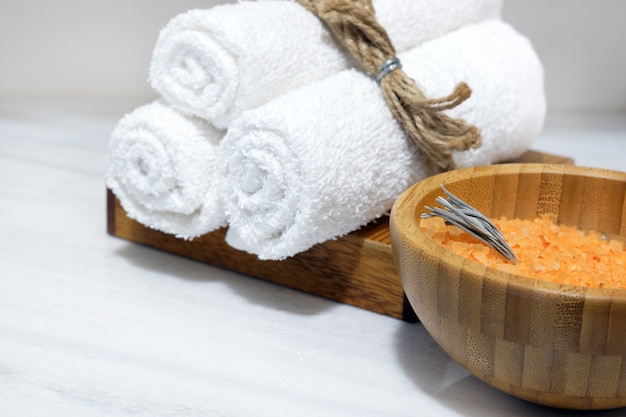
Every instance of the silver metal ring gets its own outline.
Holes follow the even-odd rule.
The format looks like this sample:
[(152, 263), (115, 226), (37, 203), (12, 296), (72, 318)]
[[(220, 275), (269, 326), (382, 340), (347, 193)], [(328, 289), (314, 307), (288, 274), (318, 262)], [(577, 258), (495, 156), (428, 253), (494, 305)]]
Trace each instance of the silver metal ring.
[(383, 78), (388, 74), (394, 70), (402, 68), (402, 65), (398, 57), (394, 57), (389, 59), (382, 64), (380, 68), (379, 73), (376, 78), (377, 83), (381, 84), (380, 83)]

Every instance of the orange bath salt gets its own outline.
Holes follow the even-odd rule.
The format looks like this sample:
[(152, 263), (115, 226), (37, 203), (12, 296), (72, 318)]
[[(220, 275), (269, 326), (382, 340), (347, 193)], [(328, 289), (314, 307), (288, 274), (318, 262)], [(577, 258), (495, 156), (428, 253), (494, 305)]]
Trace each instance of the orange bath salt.
[(546, 215), (532, 220), (511, 219), (503, 218), (492, 221), (500, 230), (518, 258), (518, 264), (511, 264), (500, 254), (477, 239), (454, 226), (447, 226), (442, 218), (436, 217), (421, 219), (420, 227), (437, 243), (457, 254), (492, 268), (524, 276), (566, 284), (589, 287), (626, 288), (626, 249), (622, 241), (614, 239), (606, 240), (597, 232), (584, 232), (572, 227), (554, 224)]

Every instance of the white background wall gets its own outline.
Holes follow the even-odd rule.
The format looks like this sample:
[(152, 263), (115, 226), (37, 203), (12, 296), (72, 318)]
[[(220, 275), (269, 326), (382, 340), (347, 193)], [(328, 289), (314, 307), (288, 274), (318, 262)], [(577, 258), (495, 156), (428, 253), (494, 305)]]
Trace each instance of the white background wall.
[[(169, 1), (139, 0), (0, 0), (0, 96), (110, 98), (148, 99), (155, 96), (146, 82), (149, 59), (159, 30), (174, 16), (191, 8), (205, 8), (227, 1), (211, 0), (185, 0)], [(626, 23), (626, 0), (505, 0), (504, 19), (531, 39), (546, 68), (546, 89), (551, 109), (575, 109), (626, 110)]]
[(546, 72), (546, 91), (551, 108), (613, 109), (626, 110), (626, 23), (626, 1), (622, 0), (504, 0), (504, 20), (511, 22), (516, 29), (530, 38), (544, 65)]

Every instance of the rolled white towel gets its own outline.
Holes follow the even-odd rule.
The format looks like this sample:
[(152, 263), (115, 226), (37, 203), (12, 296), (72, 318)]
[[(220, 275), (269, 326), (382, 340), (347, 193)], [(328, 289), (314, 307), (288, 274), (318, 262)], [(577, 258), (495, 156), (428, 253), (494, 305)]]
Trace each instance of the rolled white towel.
[[(354, 62), (318, 19), (299, 5), (291, 1), (275, 1), (253, 2), (244, 1), (200, 10), (191, 10), (175, 17), (161, 30), (154, 49), (149, 71), (149, 81), (153, 88), (172, 105), (185, 113), (203, 118), (221, 128), (227, 128), (230, 122), (244, 110), (256, 107), (275, 97), (292, 89), (306, 85), (352, 66)], [(379, 21), (387, 30), (398, 51), (406, 50), (428, 39), (432, 39), (469, 23), (499, 16), (502, 0), (440, 0), (435, 2), (428, 0), (373, 0)]]
[(136, 109), (122, 118), (112, 133), (109, 146), (107, 185), (119, 199), (128, 216), (151, 228), (188, 239), (204, 234), (225, 225), (225, 216), (219, 193), (215, 174), (217, 146), (225, 134), (203, 120), (183, 115), (162, 102), (158, 100)]
[[(261, 259), (283, 259), (305, 250), (316, 244), (352, 231), (385, 213), (399, 194), (412, 184), (428, 175), (424, 162), (392, 116), (375, 81), (356, 70), (347, 70), (309, 86), (290, 92), (256, 109), (245, 112), (232, 125), (219, 147), (221, 172), (224, 179), (222, 191), (229, 229), (226, 238), (233, 247), (255, 254)], [(473, 88), (473, 96), (447, 114), (462, 118), (482, 129), (483, 145), (478, 149), (454, 154), (455, 160), (460, 166), (489, 164), (518, 156), (528, 148), (543, 126), (546, 107), (543, 83), (543, 68), (530, 43), (507, 24), (494, 20), (466, 27), (420, 46), (400, 56), (406, 72), (418, 81), (428, 96), (439, 97), (449, 93), (458, 82), (464, 80)]]

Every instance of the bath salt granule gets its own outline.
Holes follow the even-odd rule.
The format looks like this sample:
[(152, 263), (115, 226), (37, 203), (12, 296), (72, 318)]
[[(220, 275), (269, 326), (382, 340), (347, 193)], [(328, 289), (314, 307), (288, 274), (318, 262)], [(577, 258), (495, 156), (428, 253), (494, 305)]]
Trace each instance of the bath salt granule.
[(449, 250), (468, 259), (505, 272), (565, 284), (589, 287), (626, 288), (626, 250), (622, 241), (615, 239), (605, 239), (597, 232), (585, 232), (569, 226), (555, 224), (545, 215), (532, 220), (510, 219), (503, 217), (492, 221), (502, 233), (518, 258), (518, 263), (514, 264), (507, 261), (496, 251), (454, 226), (448, 226), (439, 216), (421, 219), (420, 227), (437, 243)]

